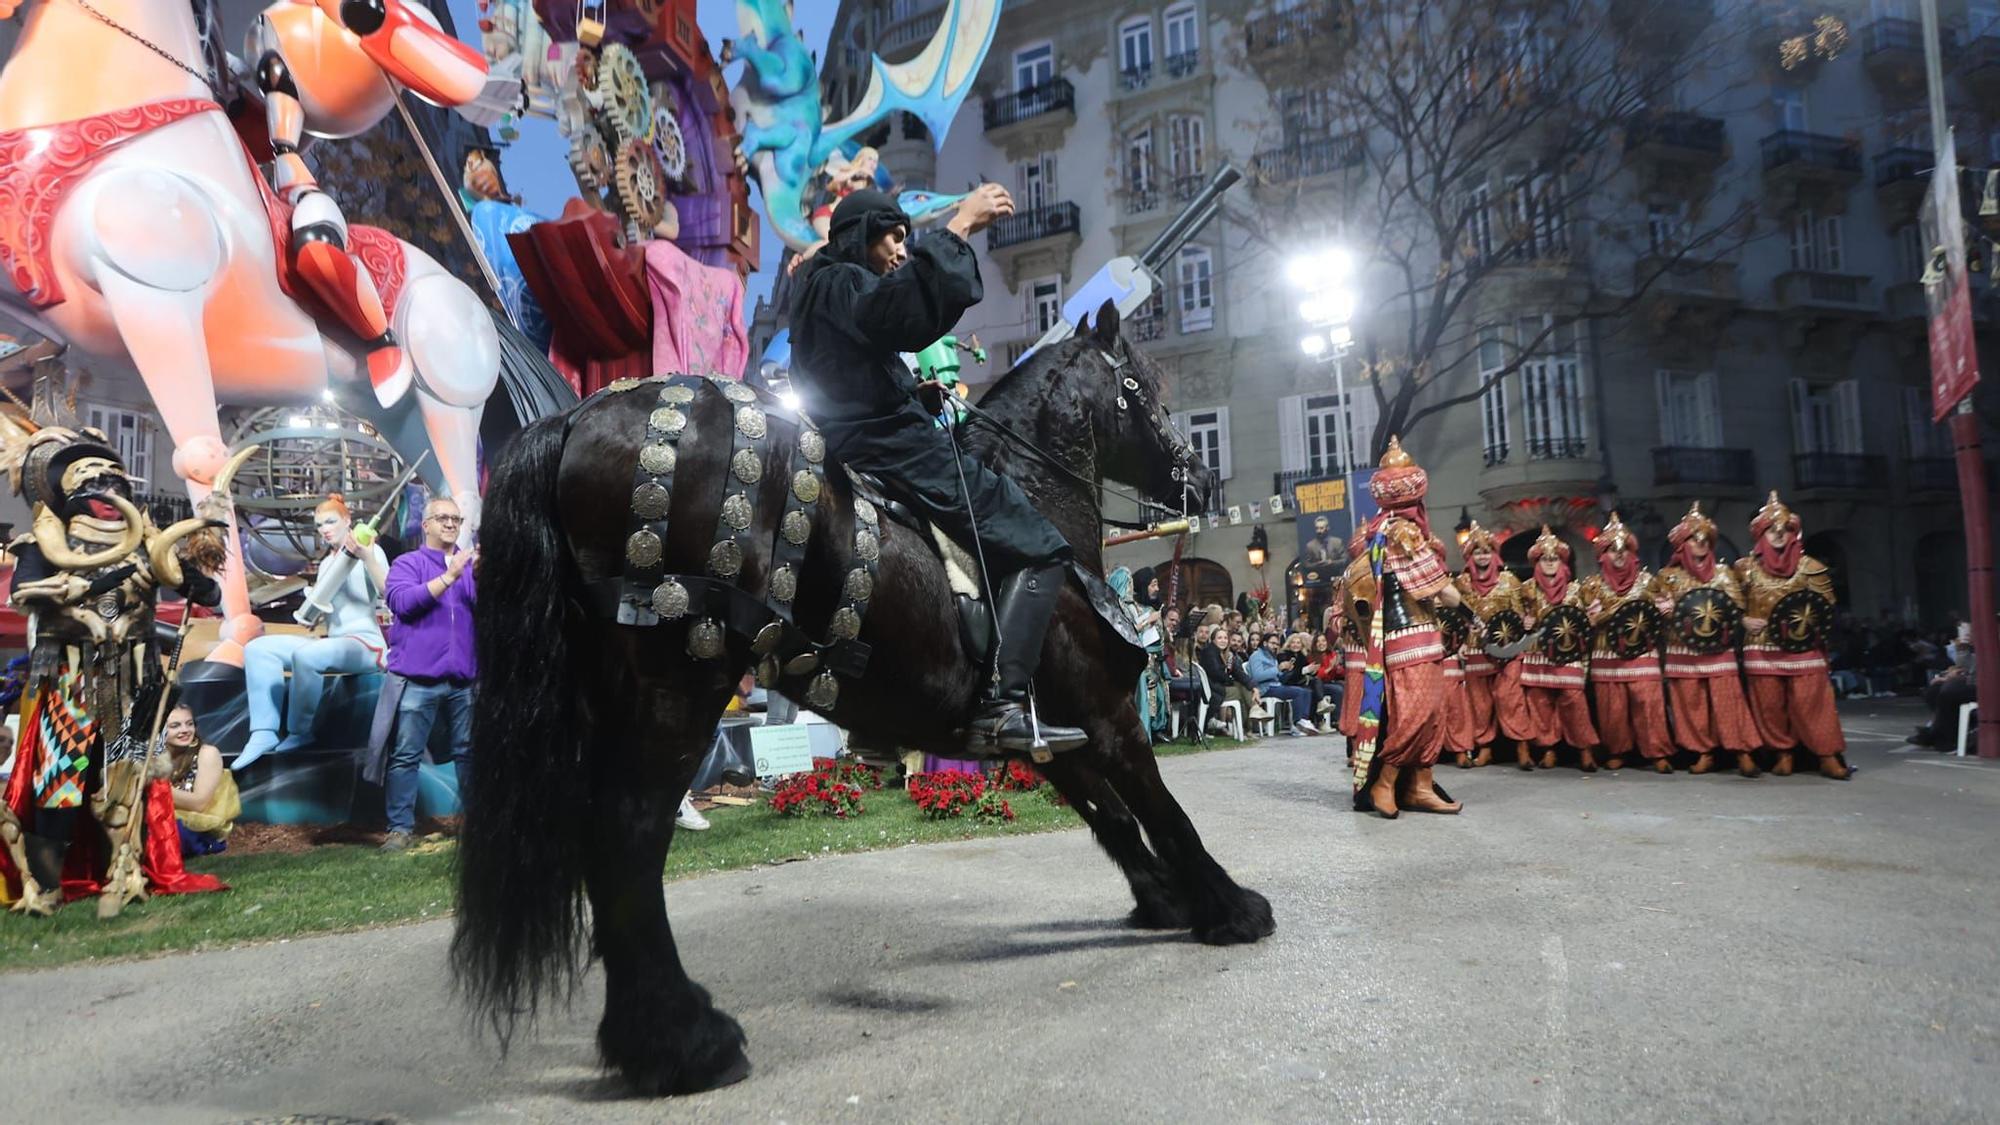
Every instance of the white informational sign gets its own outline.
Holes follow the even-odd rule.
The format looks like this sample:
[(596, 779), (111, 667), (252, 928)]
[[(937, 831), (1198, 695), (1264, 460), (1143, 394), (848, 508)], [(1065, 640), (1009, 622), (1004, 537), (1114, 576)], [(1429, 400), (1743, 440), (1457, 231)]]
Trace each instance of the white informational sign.
[(762, 778), (776, 777), (810, 771), (812, 767), (811, 728), (803, 723), (789, 725), (756, 727), (749, 731), (756, 775)]

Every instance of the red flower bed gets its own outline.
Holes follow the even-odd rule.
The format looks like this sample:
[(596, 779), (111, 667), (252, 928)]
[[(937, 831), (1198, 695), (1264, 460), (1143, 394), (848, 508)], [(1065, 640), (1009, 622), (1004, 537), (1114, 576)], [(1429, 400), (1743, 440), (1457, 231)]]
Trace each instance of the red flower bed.
[(1009, 802), (1001, 797), (999, 788), (989, 787), (984, 776), (950, 771), (913, 774), (907, 784), (909, 796), (930, 819), (960, 818), (970, 813), (975, 819), (1014, 821), (1016, 815)]
[[(846, 819), (864, 812), (862, 798), (868, 775), (878, 772), (856, 763), (835, 761), (831, 759), (815, 759), (815, 769), (809, 773), (791, 775), (779, 782), (769, 801), (772, 811), (785, 816), (829, 816)], [(872, 787), (881, 788), (878, 774)]]
[(1014, 759), (1008, 759), (994, 776), (993, 781), (994, 787), (1004, 792), (1030, 792), (1045, 784), (1045, 780), (1030, 764)]

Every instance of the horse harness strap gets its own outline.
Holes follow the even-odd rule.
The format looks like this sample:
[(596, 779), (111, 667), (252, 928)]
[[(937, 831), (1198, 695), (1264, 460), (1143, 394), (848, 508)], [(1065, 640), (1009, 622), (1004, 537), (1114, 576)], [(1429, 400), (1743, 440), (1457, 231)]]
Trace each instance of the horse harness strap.
[[(772, 689), (783, 676), (813, 677), (804, 695), (807, 706), (828, 710), (838, 701), (838, 676), (857, 677), (866, 670), (871, 647), (857, 640), (875, 584), (880, 554), (879, 514), (865, 501), (856, 500), (853, 560), (825, 641), (814, 641), (795, 621), (793, 606), (813, 524), (813, 506), (825, 496), (825, 440), (808, 420), (736, 380), (677, 375), (657, 379), (621, 381), (606, 389), (613, 393), (659, 383), (658, 403), (649, 415), (635, 469), (623, 577), (588, 584), (584, 594), (590, 610), (640, 628), (688, 621), (687, 652), (699, 660), (717, 660), (726, 653), (730, 634), (748, 640), (759, 683)], [(668, 524), (681, 441), (692, 423), (692, 406), (705, 385), (729, 401), (734, 434), (722, 501), (703, 575), (672, 574), (664, 569)], [(746, 590), (739, 584), (756, 547), (760, 485), (767, 470), (785, 474), (785, 507), (777, 523), (764, 591)], [(772, 416), (794, 426), (795, 441), (774, 455)]]

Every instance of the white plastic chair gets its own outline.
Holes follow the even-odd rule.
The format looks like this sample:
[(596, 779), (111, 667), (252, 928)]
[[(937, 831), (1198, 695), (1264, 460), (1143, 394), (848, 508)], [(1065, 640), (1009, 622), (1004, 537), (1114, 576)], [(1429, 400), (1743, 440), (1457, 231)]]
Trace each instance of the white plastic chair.
[(1958, 726), (1956, 750), (1956, 756), (1965, 758), (1971, 725), (1979, 707), (1976, 701), (1962, 704), (1958, 714)]

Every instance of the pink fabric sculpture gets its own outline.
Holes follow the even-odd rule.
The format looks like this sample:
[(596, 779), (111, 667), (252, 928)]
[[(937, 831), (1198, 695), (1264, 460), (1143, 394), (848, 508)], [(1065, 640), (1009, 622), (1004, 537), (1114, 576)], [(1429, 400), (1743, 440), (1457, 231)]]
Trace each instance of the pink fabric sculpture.
[(733, 270), (703, 265), (666, 240), (654, 240), (645, 246), (645, 263), (654, 316), (652, 367), (653, 374), (723, 375), (741, 378), (748, 356), (749, 346), (742, 315), (743, 281)]

